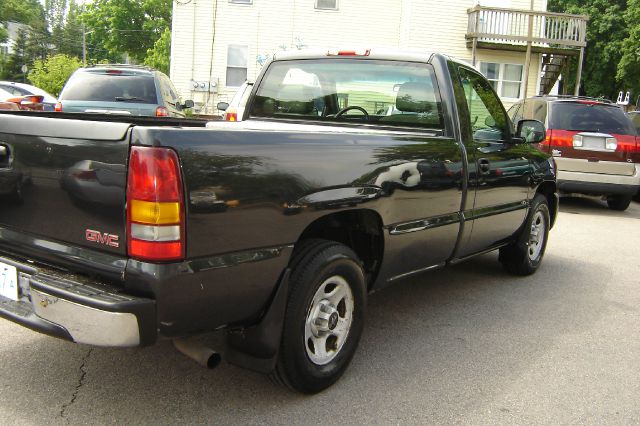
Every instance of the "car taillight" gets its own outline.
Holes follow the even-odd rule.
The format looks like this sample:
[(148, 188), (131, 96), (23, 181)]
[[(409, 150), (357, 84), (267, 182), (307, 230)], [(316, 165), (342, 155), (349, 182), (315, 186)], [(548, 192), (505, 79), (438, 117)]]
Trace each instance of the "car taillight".
[(55, 112), (62, 112), (62, 104), (59, 102), (55, 104), (54, 109)]
[(132, 147), (129, 160), (127, 187), (127, 218), (128, 252), (129, 256), (136, 259), (151, 261), (183, 260), (185, 253), (185, 214), (180, 166), (176, 153), (168, 148), (148, 147), (137, 147)]
[(163, 107), (157, 107), (156, 110), (156, 116), (159, 117), (168, 117), (169, 114), (167, 108)]
[(238, 120), (237, 111), (238, 110), (232, 109), (228, 109), (225, 115), (225, 120), (234, 122)]
[(574, 147), (574, 136), (578, 133), (574, 131), (556, 130), (549, 131), (548, 129), (547, 133), (547, 137), (549, 141), (549, 145), (552, 147)]

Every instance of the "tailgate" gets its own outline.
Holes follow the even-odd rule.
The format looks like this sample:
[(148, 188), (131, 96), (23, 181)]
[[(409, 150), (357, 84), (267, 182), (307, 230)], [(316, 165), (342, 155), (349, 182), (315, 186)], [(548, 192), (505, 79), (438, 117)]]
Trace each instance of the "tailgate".
[(636, 145), (635, 130), (631, 122), (622, 109), (615, 105), (594, 101), (564, 101), (553, 103), (550, 111), (549, 134), (549, 148), (556, 160), (559, 170), (576, 172), (630, 176), (634, 175), (635, 169), (633, 162), (633, 156), (637, 149)]
[(72, 253), (72, 246), (81, 246), (118, 255), (126, 255), (125, 232), (125, 203), (126, 169), (129, 147), (129, 123), (99, 122), (3, 114), (0, 118), (0, 227), (47, 241), (56, 241)]

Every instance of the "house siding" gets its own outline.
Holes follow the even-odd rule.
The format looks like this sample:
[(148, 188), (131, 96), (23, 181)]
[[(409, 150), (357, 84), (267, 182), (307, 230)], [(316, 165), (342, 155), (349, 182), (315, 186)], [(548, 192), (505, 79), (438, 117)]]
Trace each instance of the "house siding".
[[(231, 44), (248, 46), (247, 78), (254, 81), (261, 68), (261, 60), (278, 51), (301, 48), (370, 47), (399, 48), (441, 52), (467, 61), (471, 61), (471, 50), (466, 46), (467, 9), (476, 5), (475, 1), (452, 0), (448, 2), (417, 0), (393, 0), (386, 2), (374, 2), (362, 0), (338, 0), (338, 10), (315, 10), (315, 0), (285, 0), (279, 1), (255, 0), (249, 5), (232, 3), (227, 0), (182, 0), (173, 4), (172, 44), (170, 76), (183, 98), (193, 99), (196, 103), (208, 105), (203, 112), (216, 113), (214, 106), (218, 101), (230, 101), (237, 88), (226, 85), (227, 48)], [(524, 64), (524, 53), (478, 50), (477, 61)], [(528, 86), (528, 95), (535, 95), (539, 71), (539, 55), (533, 55)], [(193, 91), (192, 81), (210, 81), (218, 85), (215, 93)], [(511, 8), (528, 9), (531, 1), (513, 1), (509, 2)], [(538, 10), (546, 6), (542, 0), (536, 0), (534, 7)]]

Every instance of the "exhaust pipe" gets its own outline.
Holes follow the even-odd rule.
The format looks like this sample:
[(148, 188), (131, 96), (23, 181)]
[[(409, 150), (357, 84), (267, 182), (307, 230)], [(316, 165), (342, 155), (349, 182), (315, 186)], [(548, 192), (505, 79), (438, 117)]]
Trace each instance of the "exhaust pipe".
[(200, 365), (210, 369), (217, 367), (220, 363), (222, 358), (220, 354), (193, 339), (183, 338), (185, 339), (174, 339), (173, 342), (174, 346), (178, 351), (197, 362)]

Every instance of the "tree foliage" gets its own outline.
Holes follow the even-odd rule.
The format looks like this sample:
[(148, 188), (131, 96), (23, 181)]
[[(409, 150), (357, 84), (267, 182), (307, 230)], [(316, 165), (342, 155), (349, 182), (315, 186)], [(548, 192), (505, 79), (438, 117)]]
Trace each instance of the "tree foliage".
[(166, 74), (169, 74), (171, 41), (171, 30), (167, 27), (162, 35), (155, 43), (152, 49), (148, 49), (144, 64), (154, 68)]
[(59, 54), (50, 57), (45, 60), (36, 60), (33, 67), (28, 76), (29, 80), (36, 86), (56, 96), (58, 96), (65, 83), (74, 71), (82, 66), (80, 59), (63, 54)]
[[(83, 51), (83, 31), (87, 33), (86, 40), (87, 55), (89, 63), (110, 62), (122, 62), (126, 55), (135, 63), (144, 63), (166, 72), (169, 68), (170, 32), (172, 0), (96, 0), (79, 4), (77, 0), (0, 0), (0, 24), (10, 21), (26, 24), (30, 29), (19, 37), (19, 45), (14, 54), (0, 59), (0, 79), (5, 78), (20, 80), (24, 78), (21, 68), (25, 64), (30, 70), (38, 60), (41, 67), (48, 57), (63, 54), (69, 57), (81, 58)], [(7, 32), (4, 25), (0, 25), (0, 41), (7, 39)]]
[(19, 81), (23, 81), (25, 77), (21, 69), (23, 65), (27, 65), (27, 56), (28, 52), (27, 47), (27, 33), (23, 31), (20, 31), (14, 43), (13, 52), (8, 58), (3, 68), (3, 73), (2, 78)]
[(624, 20), (627, 26), (629, 32), (628, 37), (622, 42), (622, 55), (617, 70), (616, 78), (625, 90), (630, 90), (633, 94), (634, 99), (640, 97), (640, 4), (640, 0), (629, 0), (624, 16)]
[(154, 49), (154, 45), (171, 25), (172, 0), (96, 0), (87, 6), (86, 10), (82, 15), (82, 20), (91, 32), (90, 39), (93, 44), (102, 43), (110, 54), (115, 55), (126, 53), (137, 62), (143, 62), (149, 50)]
[[(581, 94), (597, 97), (602, 96), (615, 99), (620, 90), (629, 90), (637, 81), (637, 70), (634, 76), (631, 72), (637, 64), (637, 56), (633, 58), (631, 52), (639, 47), (640, 35), (640, 11), (632, 15), (632, 9), (638, 9), (639, 0), (549, 0), (548, 7), (549, 11), (586, 15), (590, 16), (587, 26), (587, 44), (583, 66)], [(574, 60), (572, 64), (572, 70), (565, 82), (574, 87), (578, 61)], [(638, 34), (634, 41), (631, 36), (634, 32)], [(631, 59), (636, 59), (635, 65)], [(624, 73), (621, 69), (629, 70)]]
[(2, 43), (6, 42), (8, 37), (8, 33), (5, 27), (0, 23), (0, 43)]
[(38, 0), (2, 0), (0, 7), (0, 23), (5, 23), (9, 21), (23, 23), (32, 26), (42, 25), (44, 22), (44, 9)]

